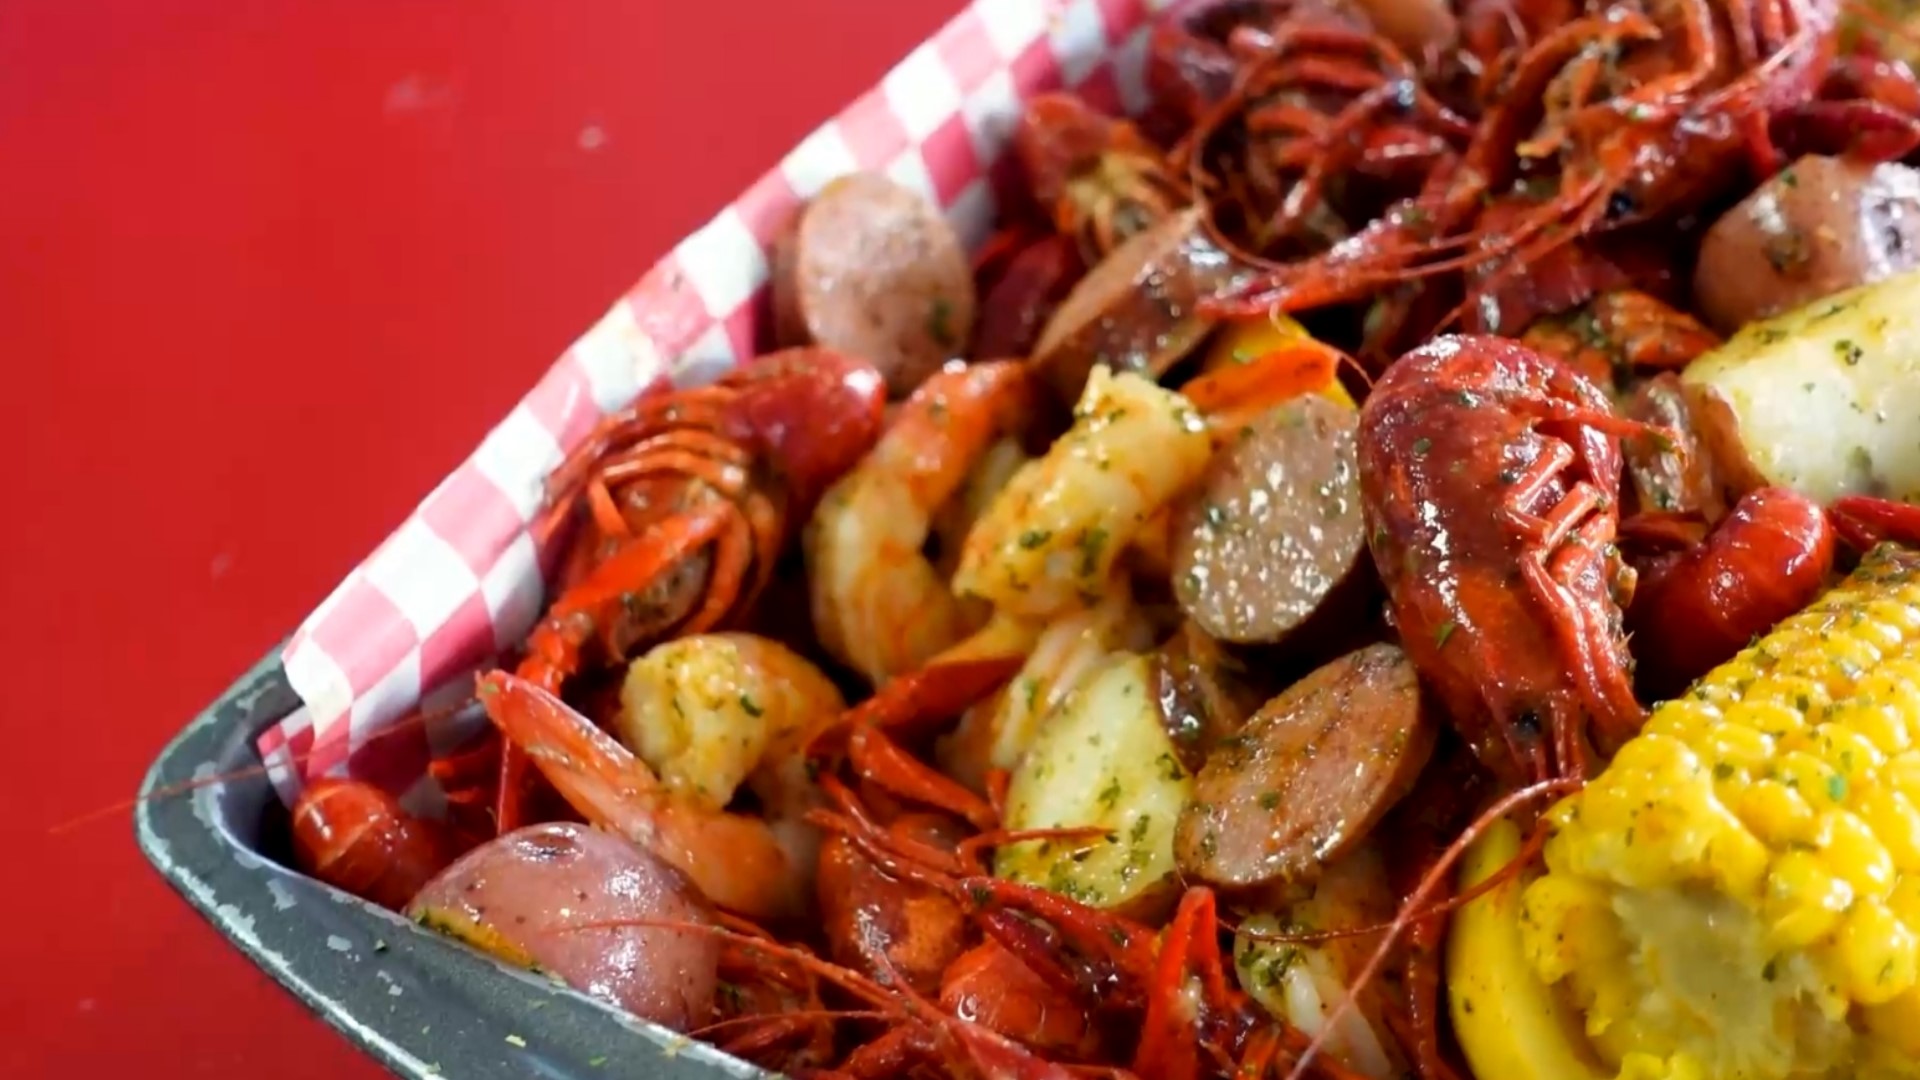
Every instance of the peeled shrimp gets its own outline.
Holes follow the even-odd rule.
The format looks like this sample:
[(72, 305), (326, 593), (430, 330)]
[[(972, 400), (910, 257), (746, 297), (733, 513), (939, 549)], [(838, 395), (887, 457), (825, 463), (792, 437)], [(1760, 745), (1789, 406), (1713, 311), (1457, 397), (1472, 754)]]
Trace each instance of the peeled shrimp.
[[(1379, 925), (1391, 921), (1396, 906), (1382, 863), (1373, 849), (1363, 846), (1329, 865), (1314, 886), (1300, 898), (1244, 920), (1234, 942), (1235, 965), (1242, 987), (1271, 1014), (1312, 1038), (1320, 1035), (1378, 942), (1372, 934), (1305, 942), (1259, 940), (1259, 935), (1307, 934)], [(1395, 1080), (1410, 1073), (1383, 1019), (1384, 990), (1375, 984), (1341, 1017), (1325, 1045), (1326, 1053), (1356, 1073), (1377, 1080)]]
[(960, 493), (937, 512), (932, 523), (937, 552), (934, 564), (942, 579), (950, 579), (957, 567), (966, 536), (1012, 477), (1030, 459), (1018, 438), (1006, 437), (993, 444), (971, 469)]
[(846, 708), (839, 690), (816, 666), (775, 641), (743, 632), (691, 635), (660, 644), (628, 666), (615, 731), (669, 789), (709, 812), (723, 811), (743, 784), (758, 798), (762, 815), (804, 866), (812, 866), (817, 831), (799, 821), (818, 801), (803, 758), (804, 740), (817, 727), (832, 720)]
[[(481, 701), (506, 738), (523, 748), (561, 795), (591, 823), (628, 839), (679, 870), (715, 905), (756, 920), (786, 919), (804, 912), (812, 896), (818, 837), (800, 818), (813, 804), (813, 788), (800, 752), (814, 729), (835, 719), (844, 706), (837, 689), (812, 665), (773, 642), (742, 634), (696, 636), (662, 644), (631, 665), (622, 692), (621, 734), (640, 748), (640, 757), (548, 692), (504, 672), (492, 672), (481, 680)], [(747, 814), (725, 809), (742, 783), (760, 797), (762, 814)]]
[(1101, 590), (1114, 580), (1113, 565), (1158, 510), (1199, 478), (1212, 452), (1208, 424), (1184, 397), (1134, 373), (1115, 374), (1100, 365), (1094, 369), (1076, 411), (1074, 424), (1042, 457), (1021, 467), (968, 534), (953, 584), (956, 594), (986, 599), (999, 612), (1043, 621), (1098, 601)]
[(1153, 626), (1135, 605), (1124, 576), (1107, 588), (1099, 604), (1064, 615), (1038, 632), (1027, 649), (1027, 659), (1019, 674), (990, 698), (968, 709), (953, 732), (940, 740), (935, 749), (942, 771), (978, 790), (983, 790), (989, 769), (1013, 770), (1020, 762), (1044, 718), (1100, 667), (1103, 660), (1118, 651), (1143, 652), (1154, 646)]
[(1034, 401), (1028, 372), (1019, 362), (1002, 361), (965, 366), (953, 363), (922, 384), (906, 402), (874, 448), (825, 495), (803, 536), (815, 631), (828, 652), (876, 683), (915, 669), (974, 630), (978, 614), (969, 612), (924, 553), (936, 512), (962, 489), (977, 465), (1000, 440), (1024, 427)]

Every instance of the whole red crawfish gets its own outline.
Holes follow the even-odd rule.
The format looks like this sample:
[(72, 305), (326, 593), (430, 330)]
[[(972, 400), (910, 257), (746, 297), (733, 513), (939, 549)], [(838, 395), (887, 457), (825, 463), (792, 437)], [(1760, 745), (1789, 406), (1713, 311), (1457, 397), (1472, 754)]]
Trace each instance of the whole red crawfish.
[[(1263, 17), (1214, 28), (1217, 41), (1171, 25), (1161, 30), (1153, 43), (1168, 55), (1150, 60), (1149, 77), (1181, 91), (1193, 126), (1172, 153), (1176, 166), (1195, 175), (1219, 229), (1237, 236), (1252, 261), (1321, 251), (1351, 235), (1350, 223), (1369, 220), (1390, 201), (1419, 189), (1432, 167), (1455, 156), (1473, 132), (1472, 125), (1429, 92), (1417, 64), (1371, 26), (1360, 10), (1313, 3), (1266, 6)], [(1232, 81), (1214, 98), (1219, 81), (1205, 75), (1229, 62), (1236, 67)]]
[(1636, 733), (1645, 716), (1633, 693), (1621, 613), (1634, 581), (1614, 546), (1621, 467), (1619, 437), (1643, 426), (1616, 416), (1605, 394), (1571, 368), (1507, 339), (1462, 334), (1440, 338), (1402, 357), (1380, 378), (1362, 409), (1359, 444), (1361, 487), (1372, 550), (1404, 648), (1484, 763), (1509, 784), (1585, 775), (1592, 758), (1591, 734), (1615, 747)]
[[(1751, 172), (1770, 176), (1784, 161), (1769, 130), (1772, 121), (1806, 103), (1824, 83), (1836, 54), (1839, 0), (1776, 0), (1720, 7), (1702, 0), (1589, 3), (1533, 30), (1518, 24), (1512, 47), (1493, 62), (1482, 115), (1463, 151), (1434, 165), (1422, 190), (1334, 248), (1294, 264), (1270, 267), (1237, 292), (1207, 305), (1218, 315), (1237, 315), (1277, 308), (1290, 311), (1361, 300), (1385, 285), (1478, 269), (1490, 270), (1460, 284), (1466, 299), (1435, 326), (1466, 316), (1469, 328), (1517, 333), (1492, 297), (1503, 283), (1580, 238), (1651, 221), (1669, 221), (1705, 203)], [(1512, 194), (1524, 212), (1506, 214), (1496, 230), (1481, 219), (1486, 200)]]
[(294, 861), (311, 876), (394, 911), (401, 910), (428, 881), (447, 867), (475, 841), (443, 823), (409, 814), (388, 792), (366, 782), (322, 777), (306, 785), (290, 813)]
[(1013, 225), (990, 240), (976, 262), (976, 279), (984, 301), (974, 349), (980, 359), (1028, 355), (1050, 315), (1089, 268), (1133, 235), (1191, 202), (1184, 181), (1175, 175), (1161, 150), (1129, 120), (1104, 115), (1073, 93), (1048, 92), (1035, 96), (1028, 104), (1013, 135), (1012, 150), (1030, 195), (1052, 231)]
[[(528, 639), (517, 674), (556, 695), (597, 646), (600, 661), (619, 664), (637, 648), (675, 634), (702, 633), (750, 607), (767, 583), (777, 559), (826, 487), (872, 446), (880, 433), (886, 392), (878, 371), (865, 362), (819, 347), (779, 352), (728, 372), (710, 386), (645, 394), (630, 406), (604, 419), (550, 477), (548, 511), (536, 526), (537, 535), (552, 536), (584, 509), (584, 535), (574, 539), (559, 593)], [(509, 743), (502, 744), (496, 827), (504, 832), (519, 825), (527, 772), (524, 756)]]
[[(855, 1049), (838, 1069), (838, 1076), (893, 1077), (920, 1066), (946, 1070), (940, 1075), (1032, 1077), (1069, 1075), (1052, 1061), (1126, 1061), (1131, 1075), (1187, 1080), (1216, 1076), (1263, 1077), (1276, 1068), (1299, 1068), (1326, 1080), (1353, 1080), (1354, 1074), (1335, 1061), (1304, 1062), (1308, 1036), (1272, 1018), (1235, 985), (1224, 956), (1214, 894), (1202, 886), (1184, 891), (1166, 928), (1161, 932), (1042, 888), (989, 877), (977, 854), (989, 846), (1041, 835), (988, 832), (955, 847), (926, 844), (899, 830), (880, 827), (852, 799), (842, 798), (840, 811), (816, 813), (815, 819), (889, 878), (919, 897), (944, 897), (976, 927), (981, 940), (949, 964), (939, 982), (939, 1005), (922, 1000), (912, 980), (885, 962), (871, 979), (893, 998), (918, 1002), (927, 1012)], [(987, 1069), (974, 1050), (956, 1054), (953, 1037), (956, 1026), (970, 1033), (961, 1043), (1017, 1051), (1018, 1068)]]
[[(656, 388), (603, 420), (549, 477), (547, 508), (532, 530), (543, 547), (565, 542), (555, 598), (526, 641), (517, 675), (555, 696), (587, 664), (613, 664), (670, 635), (702, 632), (741, 615), (757, 599), (781, 553), (826, 487), (870, 448), (881, 430), (886, 391), (880, 373), (867, 363), (818, 347), (778, 352), (729, 372), (710, 385), (688, 389)], [(393, 835), (391, 798), (365, 784), (347, 798), (340, 782), (309, 789), (294, 811), (317, 842), (301, 852), (303, 868), (354, 892), (391, 891), (340, 871), (364, 862), (346, 848)], [(532, 776), (524, 755), (510, 740), (495, 740), (435, 766), (456, 804), (489, 795), (495, 800), (490, 831), (497, 836), (525, 824)], [(498, 768), (494, 783), (474, 774)]]

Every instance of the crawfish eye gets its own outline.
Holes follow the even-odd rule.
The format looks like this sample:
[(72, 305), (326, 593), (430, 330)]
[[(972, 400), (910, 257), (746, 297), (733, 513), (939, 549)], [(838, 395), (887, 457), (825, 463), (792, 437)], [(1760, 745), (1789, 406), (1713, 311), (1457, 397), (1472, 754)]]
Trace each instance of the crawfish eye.
[(1606, 216), (1609, 221), (1615, 221), (1634, 213), (1638, 208), (1637, 200), (1632, 194), (1624, 190), (1616, 190), (1609, 196), (1606, 209)]
[(1530, 741), (1539, 739), (1544, 729), (1544, 722), (1540, 715), (1532, 709), (1525, 709), (1515, 716), (1512, 722), (1512, 727), (1516, 734)]

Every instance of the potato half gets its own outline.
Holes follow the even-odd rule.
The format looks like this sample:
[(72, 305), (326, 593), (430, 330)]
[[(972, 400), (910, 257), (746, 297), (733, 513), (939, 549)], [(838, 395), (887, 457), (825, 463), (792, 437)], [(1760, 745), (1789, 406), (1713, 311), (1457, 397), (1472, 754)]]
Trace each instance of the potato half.
[(1028, 842), (1000, 848), (995, 863), (996, 876), (1052, 889), (1095, 907), (1135, 909), (1152, 903), (1174, 870), (1173, 831), (1193, 783), (1163, 727), (1151, 688), (1151, 666), (1148, 657), (1124, 653), (1118, 654), (1048, 715), (1010, 783), (1006, 826), (1013, 830), (1086, 827), (1107, 829), (1108, 838)]
[(1682, 374), (1682, 383), (1717, 466), (1735, 489), (1766, 485), (1789, 486), (1824, 504), (1845, 495), (1864, 494), (1911, 501), (1920, 498), (1920, 269), (1835, 294), (1776, 317), (1748, 325), (1719, 348), (1695, 361)]

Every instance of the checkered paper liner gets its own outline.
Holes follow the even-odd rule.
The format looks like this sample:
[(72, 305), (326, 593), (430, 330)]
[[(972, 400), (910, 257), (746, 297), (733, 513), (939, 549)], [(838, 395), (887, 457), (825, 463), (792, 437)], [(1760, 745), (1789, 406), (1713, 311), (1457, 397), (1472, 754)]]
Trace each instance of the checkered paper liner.
[(473, 694), (473, 674), (524, 639), (543, 609), (543, 556), (528, 533), (549, 472), (599, 419), (663, 379), (679, 386), (703, 383), (751, 356), (766, 317), (769, 241), (803, 202), (834, 177), (874, 169), (935, 199), (971, 248), (993, 227), (995, 182), (1025, 100), (1042, 91), (1068, 87), (1103, 109), (1135, 113), (1145, 106), (1144, 57), (1149, 24), (1186, 0), (976, 0), (833, 119), (808, 136), (771, 170), (643, 275), (557, 362), (478, 447), (300, 626), (282, 652), (283, 668), (304, 706), (262, 734), (257, 744), (282, 799), (293, 800), (307, 779), (340, 774), (379, 784), (421, 812), (436, 812), (442, 800), (426, 770), (431, 760), (469, 739), (477, 722), (403, 723), (419, 709), (446, 713)]

